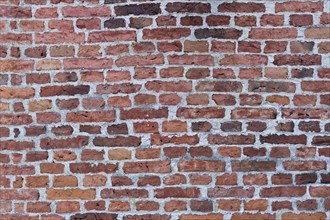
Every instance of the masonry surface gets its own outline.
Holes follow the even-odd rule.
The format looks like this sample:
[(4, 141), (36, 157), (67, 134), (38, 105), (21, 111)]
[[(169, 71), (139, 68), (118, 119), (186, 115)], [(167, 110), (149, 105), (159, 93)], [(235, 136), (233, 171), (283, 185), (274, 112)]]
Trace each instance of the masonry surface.
[(0, 0), (0, 220), (222, 220), (326, 220), (330, 218), (330, 176), (329, 172), (330, 142), (330, 27), (330, 2), (325, 0), (287, 1), (283, 0), (227, 1), (206, 0), (202, 1), (116, 0)]

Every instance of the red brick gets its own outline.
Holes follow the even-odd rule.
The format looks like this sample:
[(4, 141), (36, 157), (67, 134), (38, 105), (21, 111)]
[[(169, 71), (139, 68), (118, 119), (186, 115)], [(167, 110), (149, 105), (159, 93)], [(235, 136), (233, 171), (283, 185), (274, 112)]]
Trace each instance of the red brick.
[(101, 198), (144, 198), (148, 197), (148, 191), (144, 189), (113, 189), (109, 188), (111, 189), (105, 189), (101, 190)]
[(211, 11), (211, 5), (208, 3), (196, 3), (180, 2), (177, 2), (173, 3), (168, 3), (166, 6), (166, 11), (170, 12), (185, 13), (187, 12), (192, 13), (207, 13)]
[(326, 162), (324, 161), (318, 161), (308, 160), (306, 161), (285, 161), (283, 162), (283, 166), (285, 170), (298, 171), (302, 171), (313, 170), (317, 171), (318, 170), (325, 170), (326, 168)]
[(16, 18), (31, 18), (32, 16), (32, 12), (31, 8), (27, 7), (23, 7), (9, 6), (1, 6), (0, 9), (0, 15), (1, 17)]
[(73, 21), (69, 20), (50, 20), (48, 23), (49, 30), (50, 29), (54, 29), (60, 31), (69, 31), (73, 32), (74, 28), (73, 25)]
[(282, 219), (285, 220), (292, 220), (292, 219), (296, 220), (300, 219), (313, 220), (317, 219), (324, 220), (326, 219), (326, 214), (324, 213), (318, 212), (314, 212), (316, 213), (302, 213), (298, 214), (292, 213), (283, 213), (282, 215)]
[(64, 68), (67, 69), (98, 69), (111, 68), (112, 66), (112, 59), (105, 59), (87, 58), (73, 58), (71, 59), (65, 59), (64, 62)]
[(253, 28), (249, 33), (249, 37), (253, 39), (279, 39), (296, 38), (297, 36), (297, 30), (292, 28)]
[(4, 125), (17, 125), (30, 124), (32, 123), (32, 119), (31, 115), (25, 114), (0, 114), (0, 123)]
[(89, 43), (106, 42), (126, 41), (135, 41), (136, 37), (136, 33), (133, 31), (125, 30), (117, 30), (115, 31), (107, 31), (93, 32), (89, 33), (88, 40)]
[(99, 146), (116, 147), (120, 147), (131, 146), (136, 147), (140, 145), (141, 143), (141, 139), (140, 137), (130, 136), (126, 137), (122, 136), (118, 136), (113, 138), (101, 137), (95, 137), (93, 141), (93, 143), (95, 146)]
[(273, 214), (264, 214), (256, 213), (258, 214), (246, 213), (236, 213), (232, 216), (231, 220), (237, 220), (248, 219), (246, 220), (250, 219), (267, 220), (275, 220), (276, 216)]
[(58, 17), (57, 8), (38, 8), (36, 11), (34, 16), (37, 18), (56, 18)]
[(134, 132), (139, 133), (158, 133), (158, 124), (155, 122), (138, 122), (133, 124), (134, 130)]
[(211, 144), (228, 144), (232, 145), (241, 144), (253, 144), (255, 141), (255, 136), (250, 134), (248, 135), (232, 135), (224, 136), (216, 134), (210, 134), (208, 137), (208, 142)]
[(175, 41), (173, 42), (159, 42), (157, 43), (157, 47), (160, 52), (169, 52), (173, 51), (178, 52), (182, 50), (182, 43), (179, 41)]
[(290, 1), (292, 2), (276, 3), (275, 6), (275, 11), (278, 12), (283, 12), (287, 11), (296, 12), (314, 12), (321, 11), (323, 10), (323, 6), (322, 2), (306, 2)]
[(212, 41), (211, 51), (216, 52), (224, 52), (233, 53), (235, 50), (235, 43), (227, 41), (228, 42)]
[(56, 203), (56, 213), (66, 213), (79, 212), (80, 210), (80, 206), (79, 202), (70, 202), (64, 201), (60, 201)]
[(190, 184), (195, 185), (208, 185), (212, 180), (211, 176), (207, 175), (191, 174), (189, 174), (189, 180)]
[(167, 118), (168, 114), (168, 109), (166, 108), (154, 109), (140, 108), (136, 108), (134, 109), (126, 110), (122, 110), (121, 113), (120, 118), (125, 120), (126, 119), (144, 119), (161, 118)]
[(233, 28), (224, 29), (216, 28), (211, 29), (207, 28), (202, 28), (204, 29), (196, 29), (195, 32), (195, 37), (198, 39), (212, 38), (225, 39), (238, 39), (242, 34), (242, 30), (240, 30)]
[(235, 25), (243, 27), (254, 26), (256, 26), (256, 17), (254, 16), (235, 16)]
[(123, 169), (125, 173), (141, 173), (145, 172), (150, 173), (168, 173), (171, 171), (170, 162), (171, 161), (165, 160), (163, 161), (157, 161), (137, 162), (126, 162), (124, 165)]
[(115, 112), (112, 110), (108, 110), (110, 111), (89, 111), (75, 112), (71, 112), (66, 115), (67, 121), (70, 122), (77, 122), (75, 123), (82, 122), (113, 122), (115, 119)]
[(30, 202), (28, 203), (27, 204), (27, 211), (33, 213), (52, 212), (51, 211), (50, 203), (48, 202), (33, 202), (35, 203)]
[(150, 201), (139, 201), (135, 203), (137, 211), (154, 211), (158, 210), (160, 206), (158, 202)]
[(275, 211), (279, 210), (284, 209), (292, 210), (293, 209), (292, 207), (292, 203), (288, 201), (281, 201), (277, 202), (273, 202), (272, 205), (272, 210)]
[(111, 15), (111, 11), (109, 7), (103, 6), (105, 7), (90, 7), (80, 6), (74, 7), (70, 6), (66, 6), (62, 8), (62, 13), (64, 17), (89, 17), (93, 16), (102, 17), (107, 17)]
[(236, 161), (232, 161), (232, 170), (235, 171), (243, 172), (256, 171), (275, 171), (276, 169), (276, 163), (273, 161), (262, 161), (248, 160), (244, 160), (240, 161), (234, 160)]
[(330, 86), (330, 81), (326, 81), (325, 80), (321, 81), (303, 81), (301, 84), (302, 90), (307, 91), (308, 91), (316, 93), (321, 92), (329, 92), (330, 90), (328, 86)]
[(295, 109), (283, 108), (282, 111), (283, 118), (298, 119), (303, 119), (307, 118), (312, 119), (324, 119), (329, 118), (329, 116), (330, 112), (326, 109), (316, 108), (297, 108)]
[(47, 195), (47, 199), (52, 200), (88, 200), (95, 199), (96, 192), (95, 189), (88, 189), (84, 190), (80, 189), (47, 189), (46, 192)]
[[(97, 85), (96, 92), (98, 94), (108, 94), (112, 93), (113, 94), (124, 93), (128, 94), (130, 93), (134, 93), (138, 92), (141, 88), (141, 85), (137, 84), (129, 83), (122, 83), (120, 84), (113, 84), (115, 85), (103, 84)], [(109, 99), (114, 98), (112, 97), (108, 99), (111, 100)]]
[(78, 181), (77, 177), (73, 176), (55, 176), (54, 179), (53, 186), (56, 187), (71, 187), (78, 186)]
[[(24, 60), (1, 60), (0, 63), (0, 71), (3, 72), (20, 72), (29, 71), (33, 70), (34, 61)], [(0, 37), (0, 44), (1, 42), (1, 35)]]
[(263, 26), (271, 25), (272, 26), (283, 26), (284, 22), (284, 15), (265, 14), (261, 16), (260, 24)]
[(138, 159), (150, 159), (159, 158), (160, 156), (160, 149), (155, 149), (149, 148), (151, 149), (136, 149), (135, 157)]
[(49, 149), (68, 148), (79, 148), (88, 144), (88, 142), (89, 138), (85, 136), (78, 136), (76, 137), (64, 139), (55, 139), (45, 138), (41, 139), (40, 146), (43, 149)]
[(176, 24), (176, 18), (173, 16), (159, 16), (156, 18), (156, 22), (158, 26), (175, 26)]
[(199, 91), (205, 91), (224, 92), (238, 92), (242, 91), (242, 84), (239, 82), (234, 81), (230, 82), (218, 82), (200, 81), (196, 86), (196, 90)]
[(89, 202), (85, 202), (84, 206), (86, 210), (95, 210), (99, 211), (101, 210), (105, 210), (105, 201), (87, 201)]
[(166, 202), (164, 208), (166, 212), (172, 212), (178, 210), (178, 211), (182, 211), (187, 209), (186, 206), (186, 202), (184, 201), (175, 200), (171, 200), (171, 201)]
[(132, 56), (124, 57), (117, 59), (115, 63), (116, 63), (117, 66), (142, 66), (149, 65), (162, 64), (164, 63), (164, 59), (163, 55), (157, 54), (159, 55), (155, 55), (137, 56)]
[(261, 3), (245, 3), (233, 2), (231, 3), (221, 3), (218, 7), (218, 11), (221, 12), (236, 12), (240, 13), (242, 12), (246, 13), (265, 12), (265, 5)]
[(234, 119), (246, 118), (259, 119), (272, 119), (276, 118), (276, 110), (271, 108), (270, 109), (252, 108), (240, 108), (232, 110), (231, 114), (231, 118)]
[(182, 65), (190, 65), (194, 64), (195, 65), (210, 66), (214, 65), (214, 57), (210, 55), (170, 55), (169, 57), (168, 55), (169, 64)]
[(277, 187), (273, 187), (265, 188), (261, 189), (260, 194), (260, 195), (262, 198), (281, 197), (302, 197), (306, 192), (306, 187), (292, 186), (281, 186)]
[(237, 176), (236, 174), (232, 174), (226, 173), (222, 175), (216, 177), (216, 181), (215, 184), (218, 185), (237, 185)]
[(228, 188), (220, 187), (216, 187), (214, 188), (209, 188), (207, 192), (208, 197), (215, 198), (231, 197), (246, 198), (250, 198), (252, 197), (255, 190), (255, 189), (251, 187), (247, 188), (241, 187), (234, 187)]
[(3, 200), (38, 200), (39, 198), (39, 194), (38, 190), (34, 189), (21, 189), (17, 190), (13, 189), (1, 189), (0, 192), (0, 198)]
[(31, 188), (45, 188), (49, 186), (49, 177), (47, 176), (29, 176), (25, 178), (25, 181), (26, 187)]
[[(113, 186), (126, 186), (133, 185), (133, 183), (132, 179), (128, 178), (130, 177), (122, 176), (115, 176), (111, 178), (112, 187)], [(106, 181), (106, 178), (105, 179)]]
[(179, 171), (188, 172), (207, 172), (205, 171), (212, 172), (223, 172), (225, 168), (225, 162), (223, 161), (215, 161), (197, 160), (181, 160), (183, 161), (179, 161), (178, 166)]
[(190, 35), (190, 29), (186, 28), (155, 28), (153, 29), (144, 29), (143, 32), (143, 39), (153, 39), (158, 40), (175, 39), (179, 39), (183, 37), (186, 37)]
[(40, 94), (42, 97), (49, 96), (55, 96), (62, 95), (71, 96), (77, 94), (86, 94), (89, 92), (90, 88), (89, 86), (85, 85), (75, 86), (71, 85), (68, 85), (64, 86), (46, 86), (41, 88), (41, 90)]
[(238, 54), (240, 55), (225, 55), (225, 57), (220, 60), (220, 64), (223, 65), (228, 65), (232, 66), (239, 65), (246, 65), (253, 66), (267, 64), (267, 60), (268, 61), (266, 56), (258, 55), (244, 55)]
[(291, 66), (298, 65), (308, 66), (313, 65), (320, 65), (321, 63), (321, 56), (319, 55), (299, 55), (301, 56), (295, 55), (275, 55), (274, 60), (274, 64), (278, 66), (287, 65), (293, 65)]
[(35, 39), (36, 39), (36, 43), (43, 44), (53, 44), (72, 43), (83, 43), (84, 41), (84, 33), (79, 33), (61, 32), (46, 32), (42, 34), (36, 34)]
[(135, 5), (137, 4), (127, 5), (116, 6), (114, 7), (116, 14), (117, 15), (121, 16), (126, 15), (156, 15), (160, 13), (161, 12), (160, 8), (160, 4), (153, 4), (149, 3), (151, 4), (143, 4)]
[(148, 186), (146, 185), (155, 186), (159, 186), (161, 182), (160, 178), (157, 176), (143, 176), (145, 177), (140, 177), (137, 183), (138, 186)]
[(40, 165), (40, 171), (41, 173), (58, 174), (64, 173), (64, 166), (63, 164), (49, 163), (43, 163), (41, 164)]
[(199, 141), (199, 139), (197, 135), (190, 136), (188, 135), (176, 136), (170, 135), (172, 136), (162, 136), (158, 134), (153, 134), (151, 137), (151, 144), (162, 145), (170, 143), (177, 144), (177, 145), (182, 144), (187, 144), (194, 145), (198, 143)]
[(157, 92), (162, 91), (181, 92), (190, 92), (192, 89), (192, 83), (190, 82), (181, 81), (177, 82), (173, 82), (155, 81), (150, 81), (145, 84), (146, 89), (155, 91)]
[(198, 198), (200, 194), (200, 192), (198, 188), (192, 187), (188, 188), (172, 187), (165, 187), (167, 188), (163, 188), (155, 189), (155, 197), (158, 198)]

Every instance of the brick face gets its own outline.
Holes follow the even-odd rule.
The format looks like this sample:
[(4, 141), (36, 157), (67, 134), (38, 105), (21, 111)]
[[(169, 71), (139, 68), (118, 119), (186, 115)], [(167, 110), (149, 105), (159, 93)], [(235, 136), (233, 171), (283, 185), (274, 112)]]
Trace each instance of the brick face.
[(330, 219), (329, 159), (330, 155), (330, 42), (330, 8), (327, 0), (202, 0), (83, 0), (0, 0), (0, 220), (76, 220), (80, 219), (119, 220), (293, 220), (297, 219), (322, 220)]

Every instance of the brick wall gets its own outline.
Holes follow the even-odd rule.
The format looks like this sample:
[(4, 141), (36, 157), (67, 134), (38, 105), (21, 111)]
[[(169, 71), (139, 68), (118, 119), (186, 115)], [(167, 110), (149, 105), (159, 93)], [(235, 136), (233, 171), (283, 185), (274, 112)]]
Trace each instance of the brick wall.
[(229, 1), (206, 0), (202, 1), (118, 0), (0, 0), (0, 219), (7, 220), (115, 220), (207, 220), (324, 220), (329, 219), (330, 199), (329, 175), (330, 137), (330, 60), (329, 56), (330, 48), (330, 2), (322, 0), (285, 1), (281, 0)]

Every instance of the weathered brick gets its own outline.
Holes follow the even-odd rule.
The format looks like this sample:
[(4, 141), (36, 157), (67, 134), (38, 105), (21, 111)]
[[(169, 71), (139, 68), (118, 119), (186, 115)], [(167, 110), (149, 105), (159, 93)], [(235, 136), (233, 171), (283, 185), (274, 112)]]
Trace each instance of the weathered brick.
[(134, 109), (126, 110), (122, 110), (121, 113), (120, 118), (124, 120), (127, 119), (143, 119), (162, 118), (167, 118), (168, 114), (168, 109), (166, 108), (154, 109), (140, 108), (136, 108)]
[(118, 136), (113, 138), (101, 137), (95, 137), (93, 141), (93, 143), (95, 146), (99, 146), (116, 147), (125, 147), (123, 146), (132, 147), (136, 147), (140, 145), (141, 143), (141, 139), (140, 137), (130, 136), (126, 137), (122, 136)]
[(0, 198), (3, 200), (38, 200), (39, 198), (39, 194), (38, 190), (34, 189), (18, 189), (20, 190), (12, 189), (4, 189), (0, 190)]
[(116, 60), (115, 62), (117, 66), (147, 66), (151, 65), (162, 64), (164, 63), (164, 59), (163, 55), (157, 54), (159, 55), (155, 55), (137, 56), (133, 56), (123, 57)]
[(121, 30), (118, 30), (114, 31), (105, 31), (93, 32), (89, 33), (88, 37), (88, 41), (89, 43), (106, 42), (115, 42), (119, 40), (122, 41), (134, 41), (136, 38), (136, 33), (133, 31), (126, 30), (126, 31)]
[(71, 163), (70, 166), (70, 171), (73, 173), (97, 173), (101, 172), (108, 173), (113, 173), (117, 170), (117, 166), (118, 165), (109, 163), (110, 164), (104, 164), (100, 163), (96, 165), (95, 165), (88, 163)]
[(180, 39), (180, 38), (189, 36), (190, 32), (190, 29), (186, 28), (156, 28), (152, 29), (144, 29), (143, 32), (143, 39), (152, 39), (159, 40)]
[(44, 97), (47, 96), (60, 96), (58, 95), (72, 96), (78, 94), (86, 94), (89, 92), (90, 88), (90, 86), (86, 85), (75, 86), (71, 85), (67, 85), (63, 86), (46, 86), (41, 88), (41, 90), (40, 95)]
[(46, 32), (42, 34), (36, 34), (35, 39), (37, 44), (54, 44), (73, 43), (82, 43), (85, 41), (84, 38), (84, 33), (79, 33), (61, 32)]
[(255, 141), (255, 136), (250, 134), (248, 135), (232, 135), (224, 136), (216, 134), (210, 134), (208, 137), (208, 142), (211, 144), (228, 144), (232, 145), (237, 144), (253, 144)]
[(171, 187), (168, 187), (164, 188), (160, 188), (155, 190), (155, 197), (158, 198), (195, 198), (199, 197), (200, 193), (199, 189), (194, 187), (188, 188)]
[(242, 187), (234, 187), (228, 188), (220, 187), (217, 187), (213, 188), (209, 188), (207, 192), (207, 195), (212, 198), (234, 197), (245, 198), (250, 198), (252, 197), (255, 190), (253, 187), (246, 188)]
[(85, 136), (77, 136), (77, 137), (65, 139), (55, 139), (45, 138), (41, 139), (40, 146), (43, 149), (48, 149), (67, 148), (80, 148), (83, 146), (87, 145), (88, 143), (89, 138)]
[(111, 11), (109, 7), (90, 7), (80, 6), (74, 7), (70, 6), (66, 6), (62, 8), (62, 13), (64, 17), (89, 17), (93, 16), (102, 17), (107, 17), (111, 15)]
[(148, 191), (144, 189), (105, 189), (101, 190), (101, 197), (104, 198), (146, 198), (148, 195)]
[(223, 172), (225, 168), (225, 162), (223, 161), (216, 161), (196, 160), (192, 160), (186, 161), (188, 160), (181, 160), (183, 161), (179, 161), (178, 166), (179, 171), (188, 172), (207, 172), (205, 171), (212, 172)]
[(84, 122), (113, 122), (115, 119), (115, 112), (112, 110), (108, 110), (110, 111), (87, 111), (75, 112), (71, 112), (66, 115), (66, 120), (69, 122), (77, 122), (75, 123)]
[(265, 188), (261, 189), (260, 194), (260, 195), (262, 198), (281, 197), (299, 197), (303, 196), (306, 192), (306, 187), (292, 186), (280, 186), (278, 187), (273, 187)]
[(52, 200), (84, 200), (95, 199), (96, 192), (95, 189), (88, 189), (84, 190), (80, 189), (47, 189), (46, 191), (47, 199)]
[(240, 13), (242, 12), (246, 13), (265, 12), (265, 5), (261, 3), (245, 3), (233, 2), (231, 3), (223, 3), (219, 4), (218, 9), (219, 12), (236, 12)]
[(247, 172), (252, 171), (274, 171), (276, 168), (276, 163), (273, 161), (258, 161), (248, 160), (244, 160), (242, 161), (233, 161), (232, 163), (232, 167), (233, 171)]
[(223, 118), (224, 116), (224, 109), (209, 107), (205, 108), (178, 108), (177, 113), (176, 112), (177, 117), (188, 118)]
[(226, 29), (214, 29), (205, 28), (201, 29), (196, 29), (195, 31), (195, 35), (197, 39), (213, 38), (222, 39), (237, 39), (242, 35), (242, 31), (237, 29), (232, 28)]
[(277, 3), (275, 5), (275, 11), (278, 12), (283, 12), (287, 11), (296, 12), (313, 12), (322, 11), (323, 7), (323, 6), (322, 2), (304, 2), (293, 1), (289, 2)]
[(297, 30), (292, 28), (253, 28), (249, 33), (249, 37), (253, 39), (289, 39), (296, 38), (297, 36)]
[[(19, 72), (30, 71), (33, 69), (34, 61), (28, 60), (0, 60), (0, 71), (3, 72)], [(0, 43), (1, 41), (1, 35), (0, 37)]]
[(225, 55), (225, 57), (220, 60), (220, 64), (223, 65), (235, 66), (236, 65), (244, 65), (255, 66), (260, 65), (267, 64), (268, 60), (266, 56), (258, 55)]
[(316, 65), (320, 65), (321, 63), (321, 56), (319, 55), (299, 55), (301, 56), (295, 55), (275, 55), (274, 60), (274, 64), (278, 66), (287, 65), (301, 65), (305, 66)]
[(115, 6), (114, 9), (117, 16), (121, 16), (133, 14), (131, 15), (156, 15), (160, 13), (161, 12), (160, 8), (160, 4), (141, 4), (137, 5), (131, 5)]

